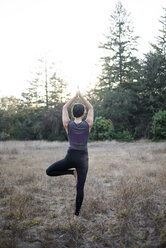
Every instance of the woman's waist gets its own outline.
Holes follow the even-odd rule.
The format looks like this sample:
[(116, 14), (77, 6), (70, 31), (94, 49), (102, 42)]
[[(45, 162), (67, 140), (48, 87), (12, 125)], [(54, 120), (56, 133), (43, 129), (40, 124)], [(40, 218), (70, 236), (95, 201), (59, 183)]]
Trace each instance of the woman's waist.
[(88, 156), (88, 151), (87, 146), (85, 147), (80, 147), (83, 149), (78, 149), (78, 147), (76, 147), (76, 148), (70, 145), (69, 144), (68, 150), (68, 154), (74, 154), (72, 155), (77, 154), (82, 155), (87, 154)]

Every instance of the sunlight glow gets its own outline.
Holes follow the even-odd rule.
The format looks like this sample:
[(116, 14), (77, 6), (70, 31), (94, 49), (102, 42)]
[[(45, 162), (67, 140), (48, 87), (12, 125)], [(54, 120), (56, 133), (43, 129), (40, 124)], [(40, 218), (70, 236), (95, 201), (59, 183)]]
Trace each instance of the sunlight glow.
[[(98, 47), (100, 42), (104, 41), (104, 34), (108, 33), (109, 21), (109, 16), (114, 8), (116, 0), (100, 0), (45, 0), (1, 0), (0, 5), (0, 27), (1, 31), (0, 50), (0, 66), (1, 70), (0, 77), (0, 96), (9, 95), (20, 96), (20, 93), (24, 91), (28, 85), (27, 80), (31, 77), (29, 72), (34, 71), (36, 61), (44, 55), (48, 60), (55, 62), (55, 70), (63, 79), (69, 83), (71, 93), (78, 84), (83, 92), (89, 87), (93, 87), (96, 82), (100, 72), (100, 59), (102, 52)], [(154, 41), (154, 37), (158, 31), (158, 20), (161, 16), (165, 1), (161, 0), (156, 1), (130, 0), (121, 0), (124, 6), (131, 14), (133, 21), (136, 35), (141, 36), (140, 43), (140, 53), (146, 52), (149, 47), (148, 41)]]

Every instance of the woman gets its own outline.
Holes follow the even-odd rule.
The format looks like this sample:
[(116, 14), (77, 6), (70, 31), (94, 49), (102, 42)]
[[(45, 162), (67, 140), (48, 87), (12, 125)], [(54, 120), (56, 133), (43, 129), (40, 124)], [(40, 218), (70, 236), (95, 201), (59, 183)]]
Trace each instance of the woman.
[[(67, 154), (64, 159), (58, 161), (51, 165), (47, 168), (46, 173), (49, 176), (59, 176), (69, 174), (74, 175), (76, 182), (76, 187), (77, 191), (76, 196), (76, 204), (74, 218), (76, 221), (79, 215), (84, 196), (84, 186), (86, 179), (88, 168), (88, 152), (87, 145), (89, 133), (93, 125), (94, 113), (92, 105), (83, 97), (78, 89), (76, 95), (63, 106), (62, 117), (63, 125), (68, 135), (69, 145), (68, 149)], [(75, 104), (72, 110), (73, 118), (74, 116), (74, 121), (71, 121), (68, 114), (68, 109), (77, 97), (81, 99), (84, 104)], [(84, 105), (87, 107), (88, 111), (87, 117), (85, 121), (83, 121), (86, 111)], [(74, 167), (76, 169), (70, 169)]]

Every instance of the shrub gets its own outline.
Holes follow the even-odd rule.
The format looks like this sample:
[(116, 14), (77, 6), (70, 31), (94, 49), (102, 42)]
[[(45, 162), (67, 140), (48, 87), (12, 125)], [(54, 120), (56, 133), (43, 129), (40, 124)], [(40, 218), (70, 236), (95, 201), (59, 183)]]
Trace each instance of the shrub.
[(111, 121), (106, 119), (106, 118), (99, 116), (101, 117), (96, 117), (94, 123), (91, 134), (90, 135), (90, 139), (95, 140), (112, 140), (115, 136), (115, 134), (113, 126)]
[(117, 140), (124, 141), (129, 141), (127, 142), (132, 141), (133, 141), (133, 137), (128, 130), (124, 130), (123, 132), (118, 132), (116, 136)]
[(29, 109), (27, 110), (18, 112), (17, 114), (13, 115), (11, 122), (11, 126), (9, 130), (10, 133), (12, 138), (14, 139), (23, 140), (30, 140), (41, 139), (42, 137), (41, 131), (42, 129), (42, 116), (40, 112), (39, 113), (40, 109), (38, 110)]
[(161, 110), (154, 114), (154, 115), (152, 119), (152, 127), (153, 139), (155, 140), (162, 139), (166, 139), (166, 110), (162, 111)]
[(8, 134), (2, 131), (0, 134), (0, 141), (10, 140), (8, 139), (10, 138)]

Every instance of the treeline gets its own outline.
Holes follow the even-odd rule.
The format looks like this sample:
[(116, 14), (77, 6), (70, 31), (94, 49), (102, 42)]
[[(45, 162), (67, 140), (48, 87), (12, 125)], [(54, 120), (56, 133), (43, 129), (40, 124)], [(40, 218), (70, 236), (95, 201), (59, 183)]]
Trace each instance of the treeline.
[[(98, 48), (103, 50), (102, 65), (102, 71), (94, 88), (87, 92), (87, 97), (93, 104), (95, 111), (95, 121), (90, 138), (93, 140), (103, 140), (107, 139), (130, 140), (142, 138), (166, 139), (166, 8), (163, 9), (163, 15), (160, 19), (160, 31), (155, 44), (151, 44), (151, 50), (146, 53), (141, 60), (138, 56), (138, 43), (139, 37), (135, 35), (130, 16), (119, 1), (110, 17), (110, 27), (104, 43)], [(0, 99), (0, 140), (11, 138), (11, 139), (30, 140), (40, 139), (55, 140), (63, 140), (67, 139), (61, 120), (61, 112), (63, 104), (68, 100), (67, 85), (48, 64), (46, 59), (39, 60), (40, 67), (34, 77), (29, 83), (29, 87), (26, 91), (22, 93), (22, 99), (17, 99), (14, 97), (4, 97)]]
[(38, 140), (42, 139), (51, 140), (63, 140), (67, 138), (64, 130), (62, 126), (62, 122), (61, 113), (63, 104), (68, 100), (69, 95), (67, 92), (67, 83), (61, 78), (57, 74), (54, 70), (54, 64), (48, 65), (48, 64), (45, 58), (39, 60), (37, 71), (29, 83), (29, 87), (22, 94), (21, 100), (14, 97), (2, 97), (0, 100), (0, 139), (3, 140), (11, 139), (26, 140)]
[(110, 17), (110, 26), (109, 33), (106, 37), (105, 43), (100, 45), (100, 49), (103, 49), (102, 66), (102, 73), (96, 85), (96, 87), (89, 92), (89, 97), (95, 107), (96, 116), (101, 116), (108, 120), (109, 118), (113, 122), (115, 131), (112, 135), (118, 139), (129, 140), (142, 138), (166, 139), (166, 8), (163, 9), (163, 15), (160, 19), (160, 28), (158, 37), (156, 39), (156, 44), (151, 44), (151, 51), (145, 54), (144, 55), (143, 59), (138, 59), (138, 41), (139, 37), (134, 35), (134, 32), (129, 15), (120, 2), (118, 2), (114, 11)]

